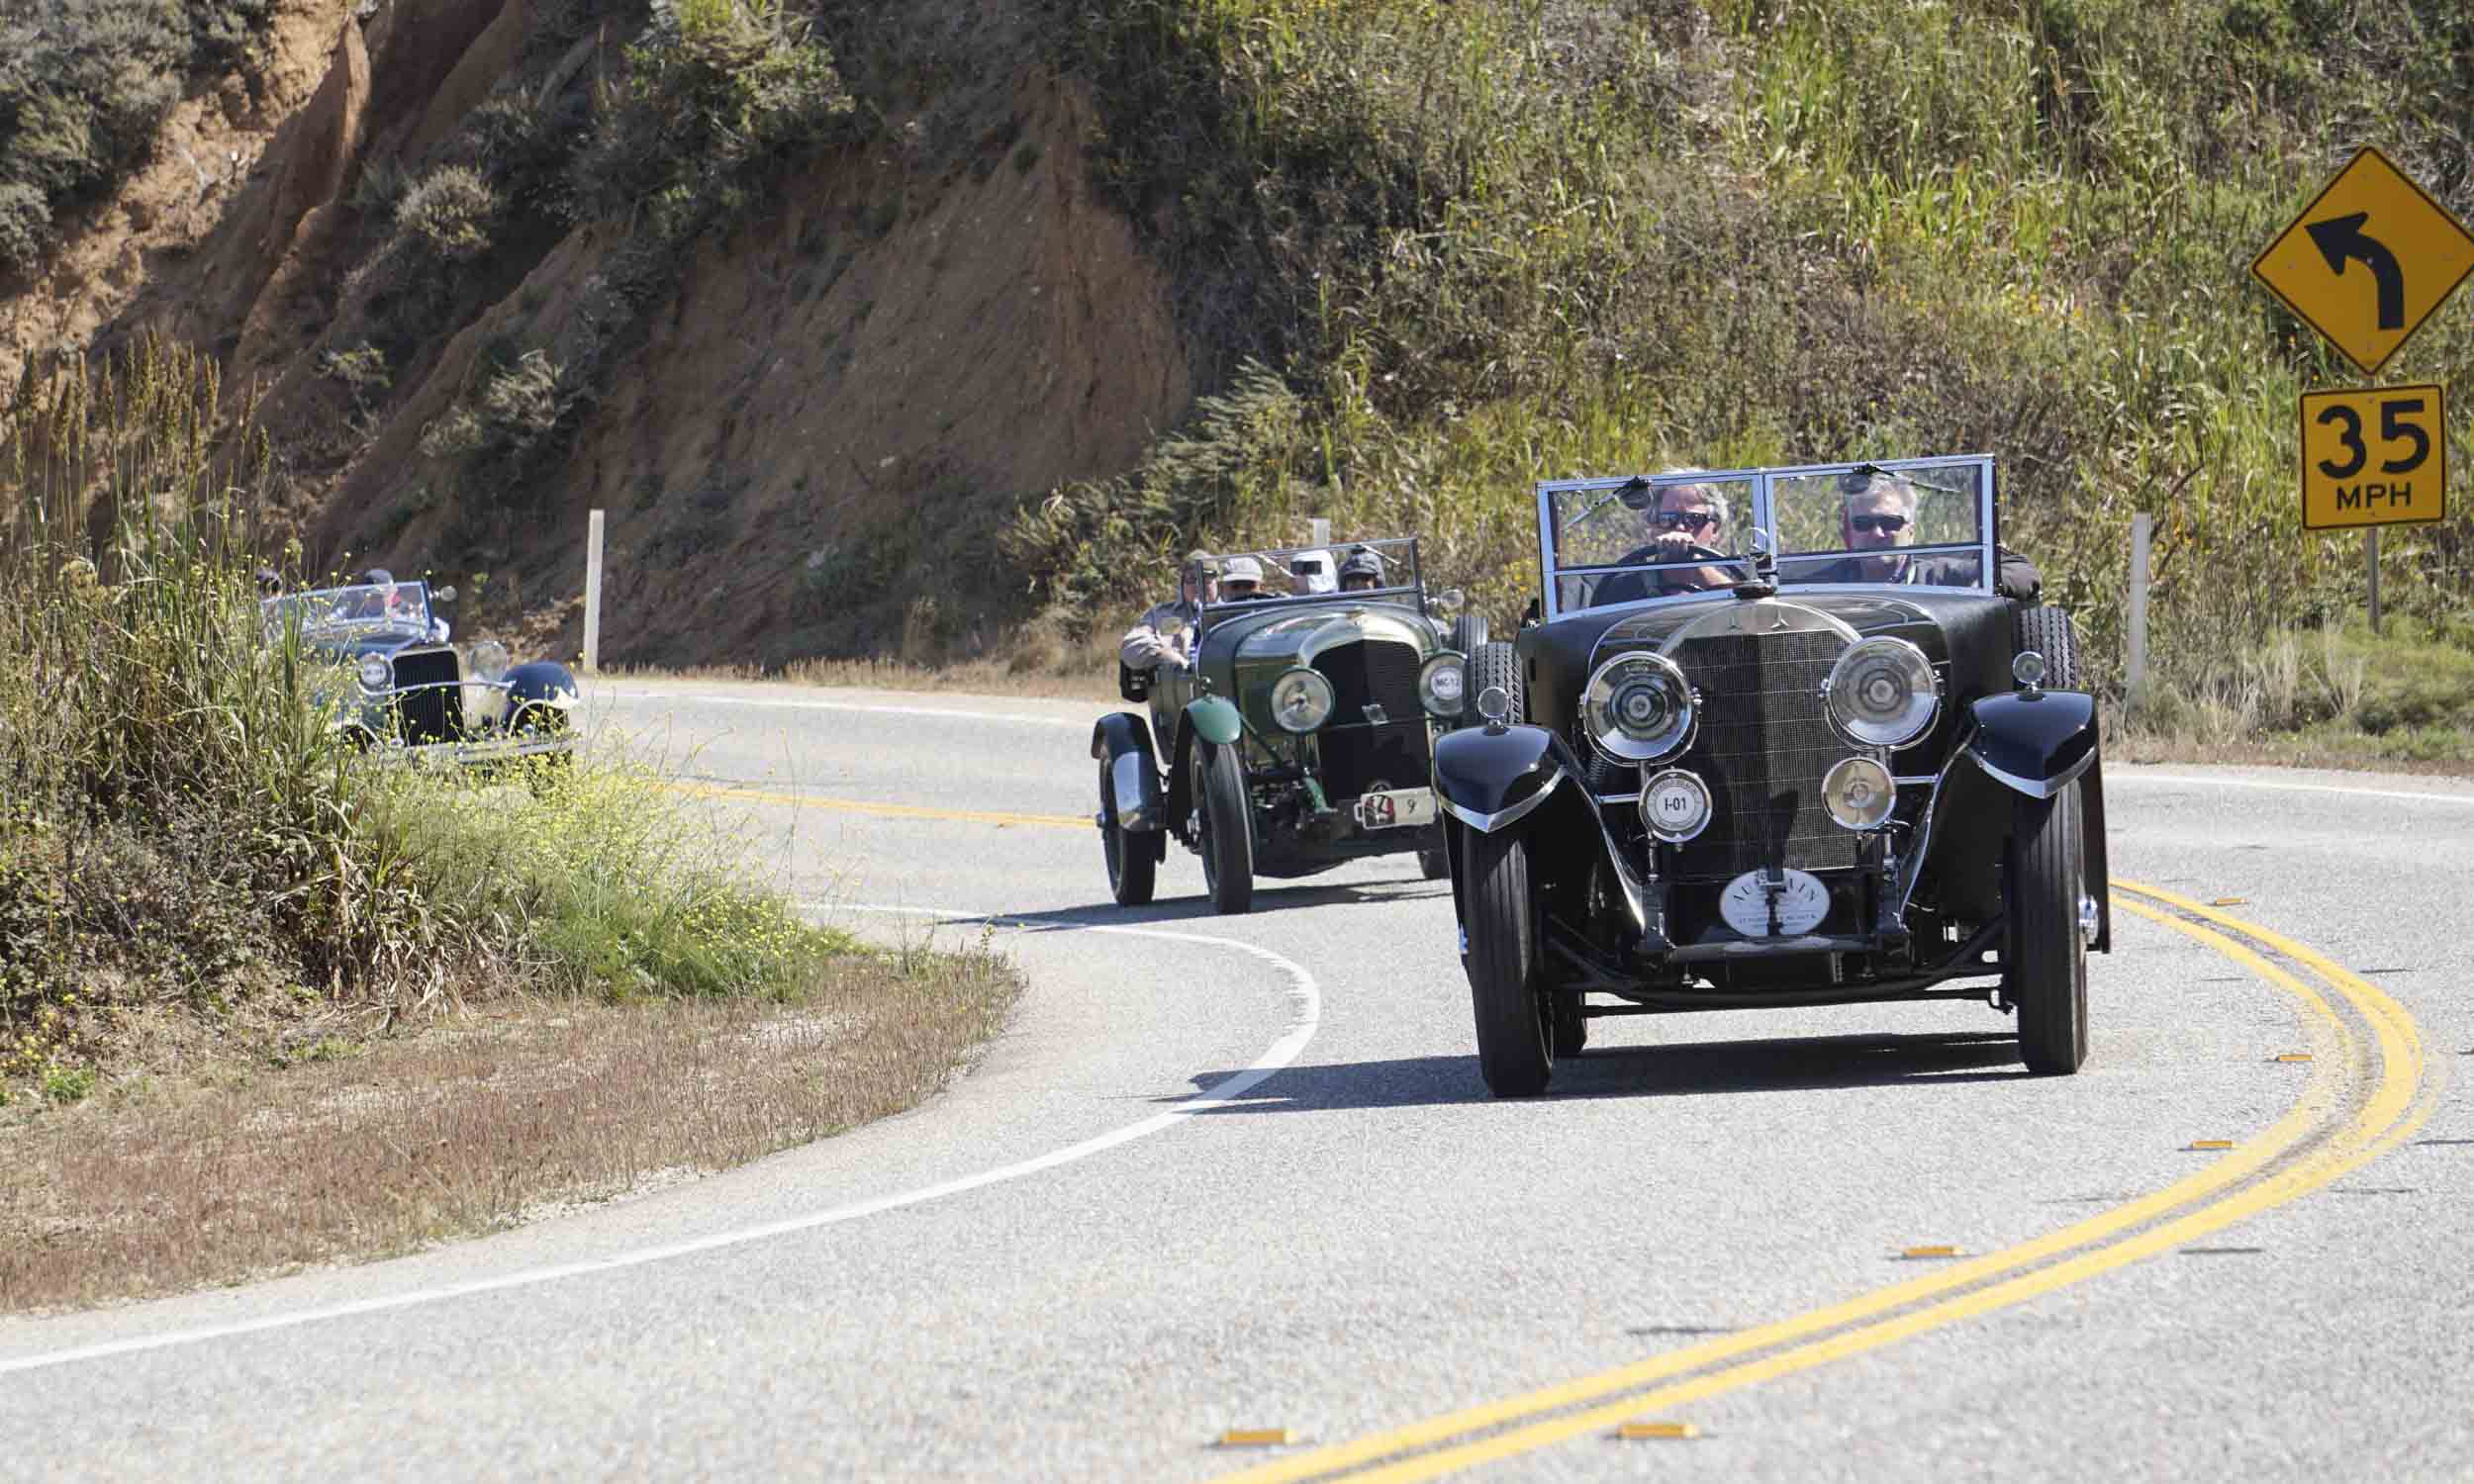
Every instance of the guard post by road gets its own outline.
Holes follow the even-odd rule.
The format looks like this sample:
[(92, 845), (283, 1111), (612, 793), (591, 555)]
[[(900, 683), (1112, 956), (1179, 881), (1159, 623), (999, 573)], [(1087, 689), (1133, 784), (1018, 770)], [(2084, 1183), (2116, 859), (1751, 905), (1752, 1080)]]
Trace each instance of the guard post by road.
[[(2251, 274), (2366, 374), (2374, 375), (2474, 270), (2474, 235), (2375, 147), (2363, 147), (2251, 264)], [(2380, 632), (2379, 532), (2383, 525), (2433, 522), (2444, 517), (2446, 427), (2442, 385), (2305, 391), (2299, 397), (2302, 520), (2307, 531), (2364, 526), (2368, 609), (2372, 631)]]

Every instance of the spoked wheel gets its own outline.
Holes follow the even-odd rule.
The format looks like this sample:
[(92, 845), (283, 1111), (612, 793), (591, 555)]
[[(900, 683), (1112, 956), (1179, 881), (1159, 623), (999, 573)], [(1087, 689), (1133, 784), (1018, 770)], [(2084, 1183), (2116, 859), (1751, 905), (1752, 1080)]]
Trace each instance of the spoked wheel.
[(1196, 740), (1193, 745), (1196, 813), (1207, 892), (1216, 910), (1223, 914), (1245, 913), (1251, 906), (1253, 849), (1251, 815), (1241, 767), (1235, 745), (1218, 745)]
[(1115, 803), (1111, 760), (1103, 758), (1098, 764), (1099, 823), (1105, 862), (1113, 898), (1120, 906), (1140, 906), (1153, 900), (1158, 861), (1151, 838), (1135, 838), (1122, 828)]
[(1467, 882), (1464, 897), (1468, 950), (1466, 966), (1471, 985), (1481, 1074), (1492, 1093), (1504, 1097), (1534, 1095), (1544, 1090), (1551, 1076), (1555, 1050), (1553, 1006), (1540, 980), (1540, 943), (1527, 841), (1519, 835), (1472, 832), (1468, 839)]
[(2015, 802), (2007, 909), (2009, 924), (2006, 995), (2016, 1007), (2021, 1055), (2030, 1071), (2046, 1074), (2071, 1074), (2080, 1068), (2087, 1054), (2086, 942), (2081, 926), (2084, 880), (2084, 844), (2077, 783), (2048, 800), (2019, 799)]

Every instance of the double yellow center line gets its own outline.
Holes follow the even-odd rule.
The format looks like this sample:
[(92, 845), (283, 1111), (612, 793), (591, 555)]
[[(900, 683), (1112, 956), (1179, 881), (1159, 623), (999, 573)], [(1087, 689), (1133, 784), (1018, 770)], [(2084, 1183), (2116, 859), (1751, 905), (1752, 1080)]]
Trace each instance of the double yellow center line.
[[(2171, 891), (2116, 880), (2116, 904), (2233, 959), (2292, 996), (2339, 1051), (2317, 1060), (2312, 1082), (2283, 1118), (2198, 1172), (2144, 1197), (2024, 1244), (1806, 1314), (1549, 1387), (1224, 1475), (1221, 1484), (1271, 1484), (1323, 1479), (1401, 1481), (1429, 1479), (1612, 1429), (1630, 1419), (1804, 1371), (2029, 1300), (2169, 1250), (2331, 1183), (2409, 1138), (2428, 1115), (2437, 1089), (2425, 1090), (2426, 1061), (2419, 1030), (2404, 1008), (2377, 987), (2304, 945)], [(2377, 1075), (2351, 1116), (2334, 1123), (2349, 1068), (2375, 1063)], [(2313, 986), (2248, 944), (2257, 945), (2307, 969), (2350, 1008), (2370, 1042)]]

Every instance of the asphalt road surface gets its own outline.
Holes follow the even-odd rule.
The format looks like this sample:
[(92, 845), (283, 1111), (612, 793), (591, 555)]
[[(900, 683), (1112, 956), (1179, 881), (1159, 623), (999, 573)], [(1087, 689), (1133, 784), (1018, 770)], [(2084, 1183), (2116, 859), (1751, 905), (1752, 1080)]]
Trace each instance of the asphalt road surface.
[(1544, 1100), (1493, 1101), (1479, 1082), (1448, 893), (1401, 856), (1258, 890), (1253, 914), (1211, 916), (1195, 859), (1174, 849), (1152, 909), (1112, 908), (1094, 830), (1093, 703), (613, 680), (592, 696), (602, 730), (668, 753), (820, 915), (877, 935), (1001, 945), (1032, 979), (1013, 1024), (966, 1078), (915, 1112), (684, 1187), (411, 1258), (71, 1317), (0, 1324), (0, 1476), (42, 1478), (1415, 1479), (2463, 1479), (2474, 1475), (2474, 1118), (2462, 1089), (2474, 1040), (2466, 882), (2474, 873), (2474, 788), (2442, 781), (2239, 770), (2110, 769), (2118, 952), (2092, 962), (2093, 1055), (2075, 1078), (2027, 1077), (2004, 1017), (1967, 1002), (1603, 1020)]

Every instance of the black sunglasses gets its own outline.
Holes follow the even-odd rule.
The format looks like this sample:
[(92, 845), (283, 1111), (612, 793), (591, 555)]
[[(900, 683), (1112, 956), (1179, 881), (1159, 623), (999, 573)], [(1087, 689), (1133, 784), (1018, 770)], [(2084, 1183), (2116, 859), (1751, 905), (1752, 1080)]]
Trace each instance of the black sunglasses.
[(1653, 523), (1665, 529), (1676, 530), (1694, 529), (1715, 523), (1716, 515), (1715, 510), (1664, 510), (1656, 512), (1652, 517)]
[(1902, 530), (1908, 523), (1908, 517), (1902, 514), (1881, 513), (1877, 514), (1856, 514), (1849, 516), (1849, 523), (1856, 531), (1888, 534)]

